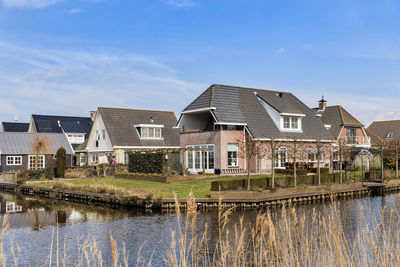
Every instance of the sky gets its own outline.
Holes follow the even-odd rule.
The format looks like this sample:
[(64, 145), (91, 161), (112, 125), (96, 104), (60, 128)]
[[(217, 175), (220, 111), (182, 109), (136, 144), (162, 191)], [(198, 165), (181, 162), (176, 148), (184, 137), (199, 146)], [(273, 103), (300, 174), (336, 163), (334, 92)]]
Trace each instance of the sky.
[(335, 0), (296, 0), (121, 0), (0, 0), (0, 121), (13, 121), (16, 114), (20, 121), (28, 122), (31, 114), (44, 114), (86, 116), (99, 106), (163, 110), (181, 111), (210, 85), (215, 83), (291, 92), (308, 105), (314, 107), (323, 94), (329, 105), (341, 105), (367, 126), (373, 121), (400, 119), (400, 0)]

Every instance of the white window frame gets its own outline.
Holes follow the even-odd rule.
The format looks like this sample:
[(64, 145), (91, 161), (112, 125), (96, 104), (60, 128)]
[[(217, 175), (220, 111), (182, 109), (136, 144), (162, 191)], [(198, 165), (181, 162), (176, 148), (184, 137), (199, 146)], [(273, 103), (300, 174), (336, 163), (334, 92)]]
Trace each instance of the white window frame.
[[(99, 157), (97, 152), (93, 152), (91, 156), (91, 160), (93, 164), (94, 163), (98, 162), (98, 159)], [(94, 156), (96, 155), (96, 160), (94, 160)]]
[[(286, 168), (285, 165), (288, 161), (288, 152), (286, 147), (280, 147), (276, 149), (276, 151), (274, 163), (274, 169), (284, 169)], [(282, 159), (282, 151), (285, 155), (284, 159)]]
[[(22, 165), (22, 156), (7, 156), (6, 159), (6, 165), (9, 166), (18, 166)], [(19, 163), (16, 163), (16, 159), (19, 159)], [(12, 160), (12, 161), (10, 164), (9, 161), (11, 158)]]
[[(228, 167), (234, 168), (235, 167), (239, 167), (239, 158), (238, 154), (239, 150), (239, 144), (235, 143), (229, 143), (227, 149), (227, 155), (228, 163), (227, 161)], [(236, 152), (236, 164), (232, 165), (229, 156), (230, 151), (231, 152)], [(236, 147), (236, 149), (235, 150), (231, 150), (229, 149), (229, 145), (235, 145)]]
[[(318, 161), (317, 155), (318, 153), (318, 149), (316, 148), (309, 148), (308, 151), (308, 156), (307, 154), (308, 160), (308, 162), (313, 163), (317, 163)], [(321, 148), (320, 153), (320, 163), (324, 161), (324, 152), (323, 148)], [(313, 152), (313, 159), (311, 160), (309, 156), (311, 152), (312, 154)]]
[[(28, 164), (28, 169), (29, 169), (33, 170), (35, 166), (34, 167), (34, 163), (35, 159), (33, 159), (33, 164), (31, 169), (30, 162), (31, 164), (31, 159), (36, 157), (36, 155), (29, 155), (28, 157), (28, 161), (27, 166)], [(45, 167), (45, 156), (43, 155), (39, 155), (39, 158), (40, 158), (42, 158), (42, 165), (41, 167), (40, 160), (40, 159), (39, 160), (38, 165), (38, 169), (44, 169)]]
[[(300, 116), (282, 115), (281, 118), (281, 129), (285, 131), (301, 131), (302, 129), (302, 117)], [(289, 121), (289, 128), (285, 127), (285, 119), (288, 119)], [(295, 123), (297, 124), (297, 128), (293, 127)], [(296, 122), (295, 120), (296, 118)]]
[[(186, 151), (186, 167), (188, 168), (189, 172), (196, 172), (214, 173), (215, 171), (215, 145), (213, 144), (201, 144), (199, 145), (187, 145), (186, 148), (201, 149), (207, 149), (207, 151)], [(199, 162), (199, 168), (196, 168), (196, 160), (200, 161)], [(210, 157), (210, 153), (212, 153), (212, 158)], [(211, 162), (212, 160), (212, 164), (210, 164)], [(212, 168), (209, 167), (214, 167)]]
[[(135, 127), (140, 138), (140, 139), (147, 140), (163, 140), (163, 132), (162, 130), (163, 126), (161, 125), (154, 125), (156, 126), (150, 125), (135, 125)], [(156, 132), (159, 132), (159, 136), (156, 136)], [(147, 133), (144, 135), (145, 131)], [(140, 134), (139, 131), (139, 127), (140, 129)]]

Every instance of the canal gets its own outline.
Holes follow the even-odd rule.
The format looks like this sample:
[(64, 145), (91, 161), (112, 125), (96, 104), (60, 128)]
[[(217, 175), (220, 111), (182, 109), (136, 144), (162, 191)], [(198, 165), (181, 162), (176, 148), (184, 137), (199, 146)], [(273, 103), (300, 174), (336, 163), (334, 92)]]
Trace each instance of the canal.
[[(110, 250), (110, 232), (116, 241), (121, 255), (124, 242), (129, 253), (128, 262), (135, 267), (138, 259), (137, 253), (140, 249), (140, 261), (147, 262), (151, 257), (153, 266), (162, 266), (171, 243), (171, 231), (176, 231), (178, 226), (176, 213), (166, 213), (146, 212), (142, 210), (125, 210), (102, 207), (94, 207), (78, 204), (51, 201), (5, 193), (0, 193), (1, 204), (0, 208), (2, 221), (6, 215), (10, 226), (4, 239), (4, 246), (7, 257), (7, 265), (12, 265), (14, 262), (10, 243), (12, 238), (16, 254), (18, 244), (20, 250), (19, 265), (42, 266), (50, 261), (50, 251), (52, 246), (52, 265), (56, 265), (57, 249), (57, 233), (58, 235), (59, 256), (64, 255), (64, 243), (66, 248), (66, 261), (68, 266), (78, 261), (77, 256), (86, 239), (95, 240), (102, 257), (104, 266), (109, 266), (113, 260)], [(343, 228), (350, 242), (355, 238), (359, 228), (371, 221), (379, 221), (382, 209), (391, 210), (397, 213), (400, 211), (397, 194), (364, 198), (342, 200), (335, 202)], [(207, 223), (209, 243), (214, 244), (218, 234), (218, 211), (200, 212), (197, 217), (196, 230), (200, 236)], [(234, 211), (231, 215), (227, 228), (233, 231), (234, 225), (239, 223), (242, 217), (245, 225), (254, 224), (258, 211)], [(296, 206), (296, 212), (310, 217), (314, 214), (322, 214), (331, 207), (332, 203), (327, 202)], [(271, 212), (278, 214), (282, 211), (278, 208)]]

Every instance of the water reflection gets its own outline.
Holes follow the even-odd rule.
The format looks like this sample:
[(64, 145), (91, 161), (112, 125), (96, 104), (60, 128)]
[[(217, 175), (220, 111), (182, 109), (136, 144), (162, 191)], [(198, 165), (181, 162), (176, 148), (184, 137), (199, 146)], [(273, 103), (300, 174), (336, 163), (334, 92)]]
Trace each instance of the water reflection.
[[(0, 202), (1, 220), (8, 213), (8, 219), (11, 225), (9, 238), (14, 237), (14, 242), (19, 244), (23, 251), (19, 264), (43, 265), (49, 254), (52, 232), (55, 226), (59, 225), (60, 244), (66, 243), (68, 250), (67, 262), (71, 263), (77, 250), (77, 240), (85, 239), (88, 235), (95, 239), (103, 254), (105, 267), (111, 263), (110, 244), (110, 230), (121, 248), (124, 241), (131, 255), (129, 260), (132, 265), (136, 265), (136, 255), (142, 245), (142, 259), (153, 258), (154, 267), (162, 264), (171, 242), (171, 230), (177, 230), (176, 214), (166, 213), (146, 213), (141, 210), (120, 210), (104, 207), (92, 207), (87, 205), (45, 200), (4, 193), (0, 193)], [(389, 211), (382, 216), (381, 209), (397, 211), (394, 215), (398, 216), (400, 210), (396, 194), (382, 197), (343, 200), (335, 202), (339, 223), (345, 232), (350, 249), (361, 229), (373, 221), (389, 221)], [(212, 248), (218, 236), (218, 217), (217, 212), (202, 212), (198, 215), (196, 232), (201, 234), (206, 224), (209, 230), (209, 244)], [(326, 216), (331, 210), (332, 204), (328, 202), (309, 205), (296, 206), (296, 215), (311, 218), (315, 213), (319, 216)], [(235, 211), (231, 216), (227, 228), (231, 233), (242, 219), (245, 226), (254, 225), (258, 211)], [(276, 209), (271, 211), (273, 217), (279, 218), (282, 213), (282, 209)], [(7, 254), (9, 262), (13, 262), (11, 253), (8, 249)], [(280, 223), (278, 218), (275, 223)]]

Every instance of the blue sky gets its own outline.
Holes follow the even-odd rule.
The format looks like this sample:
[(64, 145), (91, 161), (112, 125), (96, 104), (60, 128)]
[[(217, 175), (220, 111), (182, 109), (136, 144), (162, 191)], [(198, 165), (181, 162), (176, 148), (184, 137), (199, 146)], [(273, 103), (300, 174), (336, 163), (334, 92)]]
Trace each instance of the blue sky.
[(292, 92), (311, 107), (324, 95), (330, 105), (342, 105), (367, 125), (374, 120), (400, 119), (400, 1), (340, 0), (335, 1), (315, 0), (294, 1), (240, 0), (141, 0), (0, 0), (0, 121), (12, 121), (16, 113), (22, 121), (28, 121), (31, 114), (88, 115), (88, 111), (104, 106), (180, 111), (211, 84), (218, 83)]

